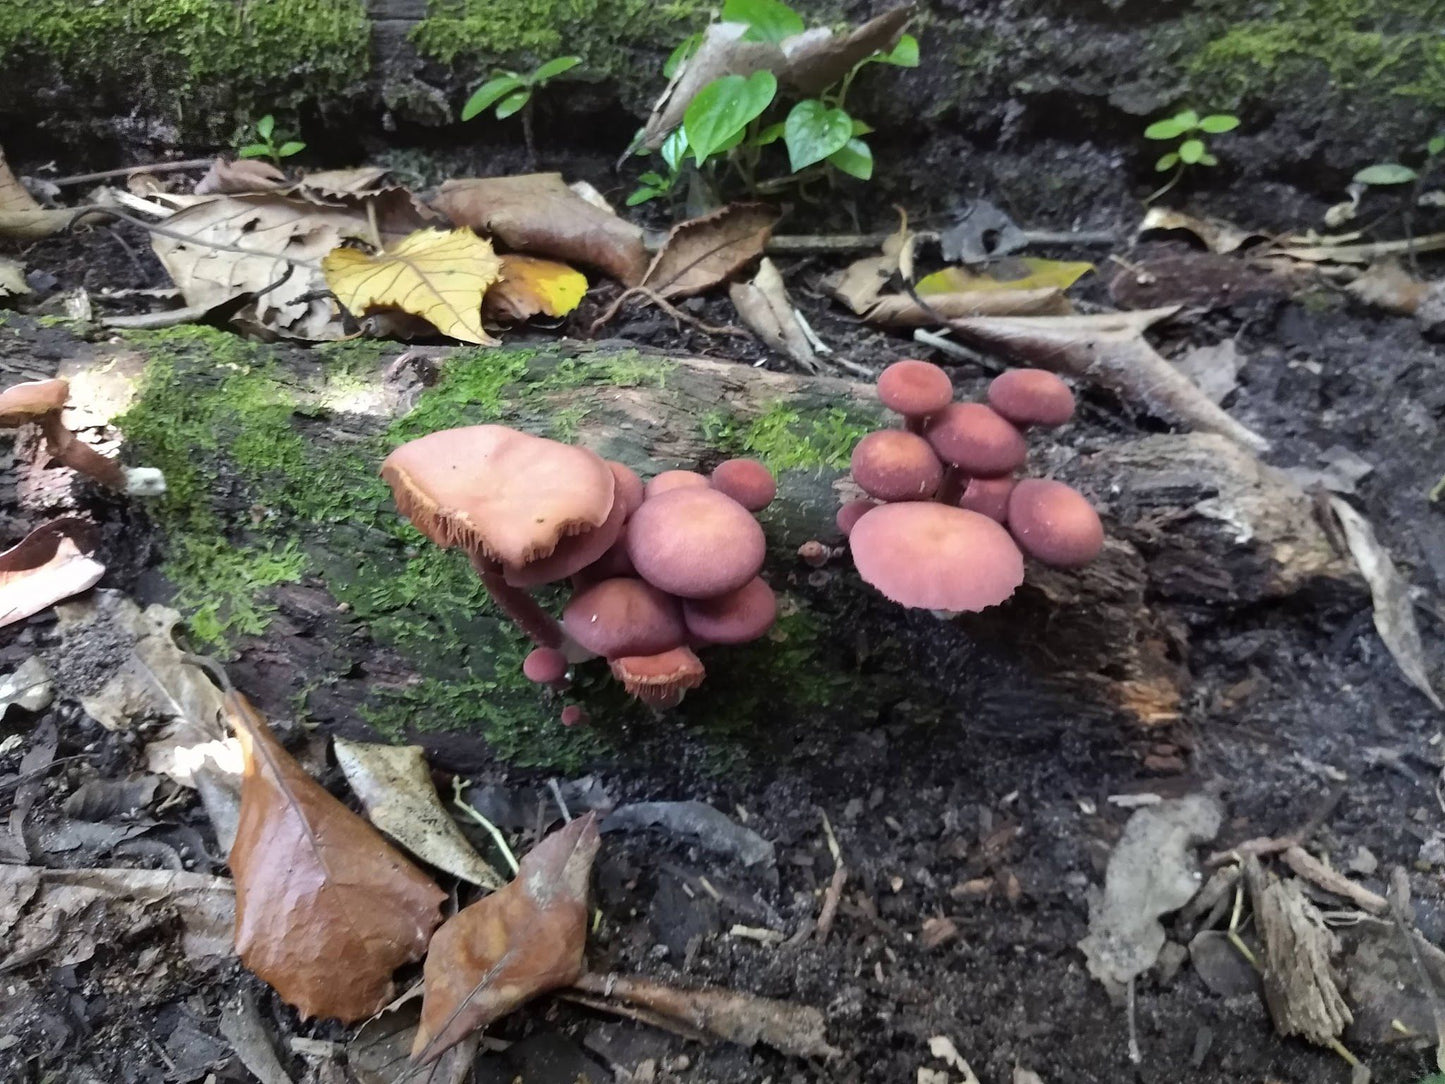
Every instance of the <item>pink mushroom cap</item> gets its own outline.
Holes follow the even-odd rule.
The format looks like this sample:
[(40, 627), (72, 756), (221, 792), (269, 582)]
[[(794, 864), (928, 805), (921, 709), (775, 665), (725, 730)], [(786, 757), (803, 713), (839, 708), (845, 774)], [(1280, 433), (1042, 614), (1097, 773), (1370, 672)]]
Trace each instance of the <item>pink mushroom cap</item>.
[(1018, 483), (1010, 497), (1008, 511), (1009, 530), (1018, 544), (1027, 554), (1048, 565), (1064, 568), (1076, 568), (1088, 564), (1100, 553), (1104, 540), (1103, 526), (1096, 511), (1082, 494), (1064, 483), (1042, 479), (1027, 479)]
[(943, 479), (943, 467), (928, 441), (917, 435), (903, 430), (887, 429), (867, 434), (855, 446), (850, 463), (853, 479), (870, 495), (882, 501), (904, 501), (926, 499), (934, 495)]
[(566, 676), (569, 665), (566, 656), (558, 649), (546, 647), (538, 647), (531, 651), (524, 660), (522, 669), (525, 677), (536, 684), (549, 684), (561, 682)]
[(624, 504), (628, 517), (643, 503), (645, 492), (644, 484), (636, 472), (624, 464), (611, 460), (605, 461), (614, 476), (615, 484), (614, 500)]
[(649, 499), (678, 488), (705, 487), (710, 484), (707, 477), (695, 471), (683, 470), (668, 470), (656, 475), (645, 484), (645, 497)]
[(976, 403), (957, 403), (949, 406), (930, 420), (925, 431), (928, 442), (940, 458), (957, 467), (970, 477), (994, 477), (1011, 473), (1023, 466), (1027, 453), (1027, 446), (1021, 433), (1012, 423), (988, 406)]
[(713, 489), (688, 486), (648, 498), (627, 525), (627, 550), (639, 575), (658, 588), (680, 598), (712, 598), (738, 589), (758, 574), (765, 558), (766, 542), (761, 526), (745, 508), (723, 493)]
[(737, 590), (716, 598), (684, 601), (682, 605), (683, 616), (688, 632), (701, 641), (718, 644), (737, 644), (752, 641), (766, 633), (776, 620), (777, 606), (775, 593), (761, 578), (755, 577)]
[(732, 498), (749, 511), (756, 512), (766, 507), (775, 497), (777, 488), (775, 478), (765, 465), (756, 459), (734, 458), (722, 462), (712, 471), (711, 478), (712, 487)]
[(889, 599), (905, 606), (945, 612), (976, 612), (1005, 601), (1023, 581), (1023, 556), (1005, 529), (984, 515), (936, 502), (887, 503), (867, 512), (856, 524), (850, 538), (850, 548), (860, 576)]
[(1001, 524), (1007, 523), (1009, 498), (1018, 480), (1011, 475), (997, 478), (977, 478), (971, 479), (957, 503), (960, 508), (980, 513)]
[(946, 372), (937, 366), (921, 360), (907, 359), (892, 364), (883, 370), (877, 381), (877, 390), (880, 400), (888, 409), (908, 417), (923, 417), (942, 411), (953, 399), (954, 391), (951, 381)]
[(640, 579), (618, 577), (596, 583), (575, 595), (564, 609), (562, 623), (567, 634), (586, 650), (608, 657), (657, 654), (679, 645), (686, 639), (679, 602), (665, 592)]
[(589, 717), (585, 709), (578, 705), (572, 704), (564, 707), (560, 714), (560, 720), (563, 726), (570, 727), (584, 725), (589, 722)]
[(878, 507), (877, 501), (863, 499), (855, 499), (847, 502), (842, 505), (836, 515), (836, 525), (845, 538), (850, 536), (853, 528), (861, 517), (872, 509)]
[(988, 403), (1001, 415), (1016, 425), (1052, 427), (1062, 425), (1072, 417), (1075, 407), (1075, 397), (1066, 383), (1055, 374), (1046, 370), (1025, 368), (1007, 371), (994, 379), (988, 387)]

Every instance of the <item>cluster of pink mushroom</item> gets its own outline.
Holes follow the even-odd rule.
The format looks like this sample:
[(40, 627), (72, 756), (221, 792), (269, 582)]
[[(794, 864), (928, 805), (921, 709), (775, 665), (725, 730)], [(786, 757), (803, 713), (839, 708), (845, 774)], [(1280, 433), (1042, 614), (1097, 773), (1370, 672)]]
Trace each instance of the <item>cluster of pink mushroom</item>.
[(1024, 580), (1024, 555), (1053, 567), (1078, 568), (1095, 559), (1105, 537), (1099, 517), (1082, 493), (1056, 480), (1017, 478), (1027, 459), (1026, 430), (1060, 426), (1071, 418), (1076, 404), (1070, 388), (1052, 372), (1019, 368), (1000, 375), (989, 384), (986, 403), (955, 402), (952, 381), (942, 369), (924, 361), (904, 360), (885, 368), (876, 385), (881, 402), (904, 418), (903, 428), (874, 431), (859, 442), (851, 458), (851, 477), (869, 497), (845, 503), (836, 517), (861, 578), (898, 604), (945, 613), (976, 612), (1007, 600)]
[[(436, 432), (396, 448), (381, 467), (400, 511), (436, 545), (461, 547), (498, 605), (536, 645), (523, 664), (524, 675), (540, 684), (565, 688), (573, 664), (601, 655), (630, 694), (659, 710), (676, 706), (706, 675), (698, 648), (748, 642), (764, 635), (777, 617), (775, 594), (759, 576), (765, 556), (765, 537), (753, 514), (772, 502), (776, 482), (763, 463), (747, 459), (725, 460), (709, 476), (686, 470), (665, 471), (644, 484), (632, 469), (585, 449), (492, 424)], [(559, 621), (530, 594), (531, 589), (568, 581), (572, 591)], [(563, 710), (563, 723), (584, 722), (583, 709), (573, 704)]]

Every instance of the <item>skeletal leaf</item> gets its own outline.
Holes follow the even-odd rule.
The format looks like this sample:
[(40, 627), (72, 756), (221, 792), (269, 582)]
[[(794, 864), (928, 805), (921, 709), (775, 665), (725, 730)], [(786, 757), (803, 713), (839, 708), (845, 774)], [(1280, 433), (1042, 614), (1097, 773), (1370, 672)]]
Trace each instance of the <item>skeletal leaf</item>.
[(486, 293), (483, 304), (483, 313), (488, 319), (521, 322), (537, 315), (560, 317), (570, 313), (585, 295), (588, 285), (586, 277), (566, 264), (541, 258), (511, 254), (501, 255), (501, 278)]
[(645, 288), (668, 299), (689, 296), (704, 292), (726, 281), (762, 254), (779, 214), (774, 208), (760, 204), (733, 204), (706, 215), (680, 223), (673, 227), (640, 284)]
[(412, 1059), (425, 1065), (436, 1060), (445, 1050), (541, 993), (569, 985), (581, 975), (587, 927), (587, 894), (590, 871), (599, 843), (595, 814), (589, 812), (548, 836), (523, 859), (515, 879), (504, 888), (459, 911), (434, 935), (424, 968), (425, 991), (421, 1021), (412, 1050)]
[(346, 246), (332, 250), (322, 261), (322, 270), (333, 293), (358, 318), (375, 309), (398, 309), (424, 319), (451, 338), (483, 345), (495, 342), (481, 327), (480, 309), (483, 297), (500, 276), (501, 264), (490, 243), (466, 228), (448, 231), (429, 229), (416, 232), (374, 256)]
[(372, 823), (417, 857), (460, 878), (491, 889), (501, 888), (505, 882), (476, 852), (438, 799), (422, 749), (418, 746), (395, 746), (351, 741), (338, 737), (333, 743), (337, 759), (350, 784), (362, 802)]
[(12, 173), (5, 159), (4, 152), (0, 149), (0, 238), (29, 241), (44, 238), (68, 226), (75, 216), (75, 211), (42, 208)]
[(1375, 628), (1406, 679), (1426, 696), (1437, 709), (1445, 709), (1445, 705), (1430, 683), (1424, 659), (1424, 651), (1407, 584), (1396, 568), (1394, 562), (1378, 540), (1370, 523), (1345, 501), (1333, 496), (1329, 502), (1343, 529), (1349, 549), (1371, 590)]
[(20, 621), (54, 604), (92, 587), (105, 572), (105, 566), (91, 556), (97, 541), (94, 526), (80, 519), (63, 518), (38, 528), (19, 543), (0, 554), (0, 627)]
[(331, 1017), (350, 1023), (376, 1012), (389, 1000), (394, 969), (421, 957), (440, 918), (445, 894), (364, 821), (312, 780), (273, 736), (267, 723), (237, 691), (226, 692), (226, 713), (241, 743), (245, 759), (240, 821), (229, 859), (236, 886), (236, 949), (243, 962), (304, 1016)]

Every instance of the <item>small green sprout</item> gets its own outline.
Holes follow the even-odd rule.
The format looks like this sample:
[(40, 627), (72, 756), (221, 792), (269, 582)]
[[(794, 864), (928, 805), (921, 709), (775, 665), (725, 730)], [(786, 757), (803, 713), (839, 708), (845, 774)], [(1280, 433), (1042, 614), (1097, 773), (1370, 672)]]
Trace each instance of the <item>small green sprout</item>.
[(1445, 151), (1445, 133), (1439, 133), (1425, 143), (1426, 159), (1419, 171), (1401, 163), (1391, 162), (1377, 163), (1359, 170), (1352, 178), (1355, 183), (1373, 187), (1381, 187), (1415, 183), (1432, 170), (1436, 161)]
[(285, 140), (278, 145), (274, 140), (275, 130), (275, 120), (273, 115), (267, 114), (257, 121), (253, 129), (259, 141), (240, 146), (237, 150), (238, 158), (270, 158), (279, 168), (282, 159), (292, 157), (305, 149), (306, 143), (295, 140)]
[(1156, 161), (1155, 170), (1160, 173), (1173, 171), (1173, 175), (1165, 185), (1146, 198), (1145, 203), (1151, 203), (1172, 189), (1190, 166), (1216, 166), (1220, 160), (1209, 150), (1208, 136), (1232, 131), (1240, 125), (1239, 117), (1229, 114), (1209, 114), (1201, 117), (1195, 110), (1186, 109), (1171, 117), (1151, 123), (1143, 133), (1146, 139), (1160, 141), (1180, 140), (1174, 149), (1165, 153)]
[(532, 103), (534, 91), (546, 85), (551, 79), (572, 69), (583, 61), (579, 56), (561, 56), (547, 61), (528, 73), (505, 70), (496, 72), (493, 77), (475, 90), (462, 109), (461, 121), (469, 121), (495, 105), (494, 117), (502, 121), (520, 112), (527, 152), (530, 159), (535, 160), (535, 146), (532, 125)]

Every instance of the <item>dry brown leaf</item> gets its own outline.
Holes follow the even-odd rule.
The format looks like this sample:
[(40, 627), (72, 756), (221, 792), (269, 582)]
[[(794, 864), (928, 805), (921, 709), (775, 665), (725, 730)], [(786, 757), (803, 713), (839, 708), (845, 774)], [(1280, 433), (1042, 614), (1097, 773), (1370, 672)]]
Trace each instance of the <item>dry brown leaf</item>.
[(911, 280), (912, 258), (915, 236), (909, 229), (906, 211), (899, 207), (900, 227), (883, 241), (880, 254), (859, 259), (840, 272), (826, 278), (823, 283), (824, 288), (856, 314), (861, 315), (874, 303), (895, 273), (901, 273), (906, 281)]
[(813, 346), (800, 321), (800, 317), (787, 292), (783, 279), (772, 261), (764, 257), (752, 282), (731, 284), (729, 296), (744, 322), (770, 348), (790, 358), (806, 372), (817, 372), (817, 361)]
[(880, 14), (841, 38), (826, 29), (809, 30), (784, 40), (780, 45), (787, 59), (787, 66), (779, 77), (805, 94), (818, 94), (842, 80), (857, 63), (877, 51), (889, 51), (895, 46), (915, 13), (914, 5), (909, 3)]
[(1209, 252), (1220, 254), (1232, 253), (1251, 242), (1266, 240), (1265, 235), (1239, 228), (1224, 220), (1199, 217), (1162, 207), (1154, 207), (1147, 212), (1137, 231), (1138, 236), (1153, 232), (1170, 232), (1181, 231), (1193, 234)]
[(31, 293), (30, 288), (26, 280), (24, 266), (16, 260), (6, 257), (0, 256), (0, 298)]
[(333, 1017), (349, 1023), (373, 1014), (389, 1001), (394, 970), (421, 957), (440, 918), (445, 894), (375, 830), (310, 778), (273, 736), (267, 723), (238, 691), (227, 690), (227, 716), (241, 742), (245, 759), (240, 821), (229, 859), (236, 886), (236, 949), (244, 963), (305, 1017)]
[(703, 216), (680, 223), (672, 228), (664, 244), (643, 277), (642, 287), (666, 299), (685, 297), (701, 293), (725, 282), (761, 255), (779, 216), (775, 208), (762, 204), (732, 204)]
[(537, 315), (560, 317), (570, 313), (585, 295), (588, 285), (586, 277), (566, 264), (540, 258), (513, 254), (501, 255), (501, 278), (487, 291), (483, 304), (483, 313), (489, 320), (521, 322)]
[(445, 1050), (541, 993), (569, 985), (581, 975), (587, 928), (588, 879), (599, 842), (596, 814), (589, 812), (548, 836), (523, 859), (512, 883), (462, 910), (437, 930), (425, 964), (425, 993), (421, 1020), (411, 1053), (414, 1060), (425, 1065), (437, 1059)]
[(466, 226), (493, 237), (522, 254), (544, 256), (599, 269), (630, 287), (639, 283), (648, 264), (642, 229), (593, 205), (568, 187), (560, 174), (550, 173), (521, 176), (448, 180), (432, 204), (459, 226)]
[[(1339, 239), (1323, 238), (1282, 238), (1278, 245), (1261, 254), (1261, 256), (1275, 256), (1308, 263), (1334, 263), (1367, 264), (1380, 259), (1412, 252), (1419, 254), (1445, 250), (1445, 231), (1409, 239), (1364, 243), (1341, 243)], [(1358, 237), (1358, 232), (1348, 237)]]
[(1072, 306), (1061, 290), (1051, 287), (1022, 290), (989, 290), (974, 292), (935, 294), (922, 298), (924, 305), (907, 294), (887, 295), (878, 299), (861, 315), (871, 323), (887, 326), (915, 327), (936, 325), (943, 321), (967, 317), (986, 316), (1058, 316), (1073, 313)]
[(15, 623), (93, 586), (104, 574), (105, 566), (91, 557), (97, 541), (94, 525), (77, 518), (63, 518), (32, 531), (24, 540), (0, 554), (0, 627)]
[(480, 312), (483, 297), (501, 275), (501, 264), (490, 243), (466, 228), (447, 231), (428, 229), (417, 232), (375, 255), (344, 247), (333, 250), (322, 261), (322, 271), (334, 295), (358, 318), (376, 309), (395, 309), (423, 318), (444, 334), (465, 342), (488, 345), (495, 342), (482, 328)]
[(384, 187), (381, 183), (389, 171), (385, 167), (364, 166), (343, 169), (310, 172), (301, 177), (297, 184), (298, 190), (314, 192), (326, 196), (354, 195), (377, 192)]
[(1397, 315), (1414, 315), (1431, 292), (1431, 284), (1414, 277), (1395, 259), (1385, 259), (1372, 264), (1366, 271), (1346, 286), (1346, 292), (1363, 303)]
[(75, 211), (42, 208), (12, 173), (5, 159), (4, 152), (0, 149), (0, 237), (21, 240), (39, 240), (67, 227), (75, 216)]
[(1055, 317), (976, 317), (953, 320), (949, 325), (972, 345), (1000, 353), (1024, 364), (1045, 368), (1099, 385), (1174, 422), (1198, 430), (1224, 435), (1254, 452), (1268, 450), (1269, 443), (1210, 400), (1190, 379), (1155, 351), (1142, 334), (1149, 326), (1178, 312), (1173, 308)]
[(230, 160), (218, 157), (193, 189), (195, 195), (252, 193), (276, 190), (285, 186), (287, 181), (284, 173), (271, 163), (255, 159), (244, 159)]

